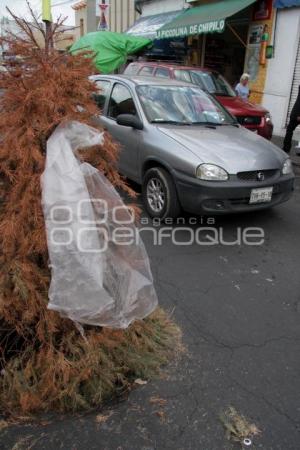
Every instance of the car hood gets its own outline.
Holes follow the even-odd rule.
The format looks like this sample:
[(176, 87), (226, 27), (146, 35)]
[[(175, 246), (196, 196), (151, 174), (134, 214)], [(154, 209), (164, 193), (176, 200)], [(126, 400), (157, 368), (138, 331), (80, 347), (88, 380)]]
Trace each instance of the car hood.
[(240, 97), (216, 96), (219, 102), (229, 110), (229, 112), (235, 116), (264, 116), (268, 111), (261, 106), (247, 101), (243, 101)]
[(166, 126), (157, 127), (161, 132), (173, 139), (190, 151), (199, 158), (199, 164), (204, 163), (211, 163), (223, 167), (228, 173), (233, 174), (243, 171), (277, 169), (281, 169), (284, 161), (287, 157), (283, 151), (267, 140), (248, 130), (242, 127), (226, 126), (220, 126), (215, 129), (202, 126)]

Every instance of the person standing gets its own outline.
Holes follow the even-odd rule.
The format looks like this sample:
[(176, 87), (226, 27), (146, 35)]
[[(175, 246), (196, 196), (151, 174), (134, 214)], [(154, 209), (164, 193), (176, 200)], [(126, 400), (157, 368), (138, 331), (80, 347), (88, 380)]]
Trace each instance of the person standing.
[(237, 94), (242, 100), (247, 101), (248, 101), (249, 96), (250, 94), (249, 85), (249, 81), (250, 77), (249, 74), (245, 73), (241, 76), (240, 81), (241, 82), (237, 84), (235, 90)]
[(292, 144), (292, 140), (294, 131), (299, 124), (300, 126), (300, 85), (299, 87), (298, 96), (291, 112), (290, 119), (287, 128), (285, 138), (284, 137), (283, 150), (287, 153), (289, 153), (291, 149)]

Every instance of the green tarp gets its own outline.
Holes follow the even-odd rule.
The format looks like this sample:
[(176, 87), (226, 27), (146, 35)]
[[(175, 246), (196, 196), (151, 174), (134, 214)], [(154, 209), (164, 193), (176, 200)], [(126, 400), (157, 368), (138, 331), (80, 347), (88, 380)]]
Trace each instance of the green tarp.
[(214, 32), (220, 32), (224, 31), (226, 18), (230, 17), (240, 11), (253, 4), (256, 0), (223, 0), (215, 3), (211, 3), (200, 6), (187, 9), (173, 20), (165, 25), (157, 31), (157, 39), (163, 39), (186, 36)]
[(86, 34), (73, 44), (70, 50), (71, 54), (83, 50), (89, 50), (95, 53), (94, 61), (97, 68), (100, 72), (105, 74), (110, 73), (117, 69), (126, 62), (127, 56), (135, 53), (153, 43), (151, 40), (119, 33), (104, 31), (99, 31)]

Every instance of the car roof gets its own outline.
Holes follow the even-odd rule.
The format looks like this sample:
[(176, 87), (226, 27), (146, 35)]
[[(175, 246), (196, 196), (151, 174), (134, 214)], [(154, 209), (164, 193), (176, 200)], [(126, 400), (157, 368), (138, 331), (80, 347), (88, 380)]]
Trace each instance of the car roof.
[(217, 72), (216, 70), (208, 68), (196, 66), (186, 66), (179, 63), (171, 63), (160, 61), (136, 61), (129, 64), (130, 65), (148, 66), (153, 67), (163, 67), (180, 70), (193, 70), (207, 72)]
[(176, 86), (185, 86), (189, 87), (194, 86), (189, 83), (183, 81), (170, 79), (171, 78), (165, 78), (145, 76), (114, 75), (98, 75), (94, 75), (89, 78), (94, 81), (101, 80), (106, 80), (125, 81), (129, 83), (129, 84), (140, 85), (163, 86), (167, 86), (171, 85)]

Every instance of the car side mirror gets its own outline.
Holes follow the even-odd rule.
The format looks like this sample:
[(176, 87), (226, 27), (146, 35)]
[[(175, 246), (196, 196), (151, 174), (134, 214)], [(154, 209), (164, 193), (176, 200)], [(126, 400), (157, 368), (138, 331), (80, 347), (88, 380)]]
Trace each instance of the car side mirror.
[(142, 130), (143, 128), (143, 124), (141, 120), (136, 116), (131, 114), (122, 114), (118, 115), (116, 120), (118, 124), (123, 126), (135, 128), (134, 129)]

